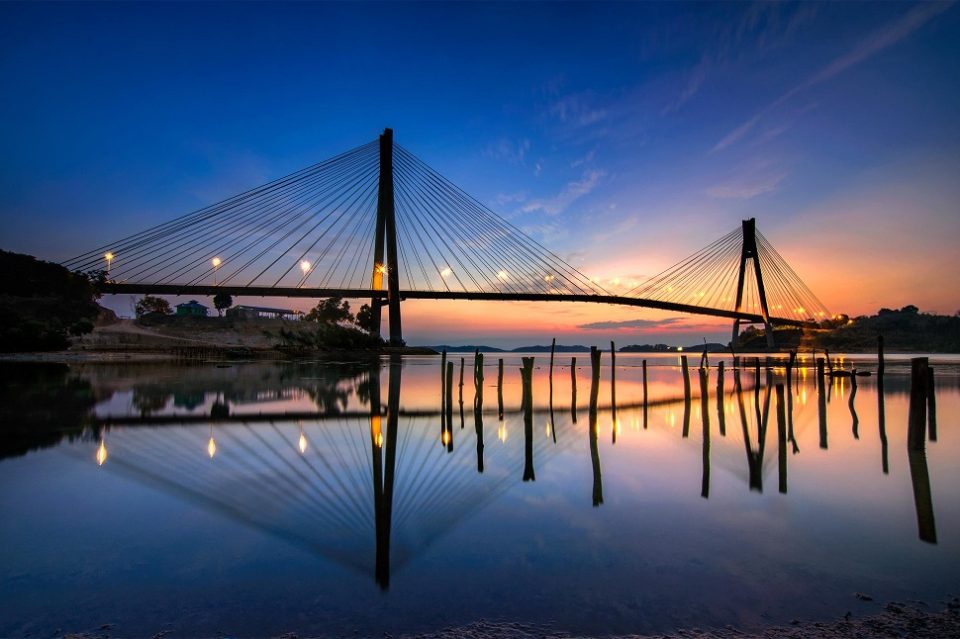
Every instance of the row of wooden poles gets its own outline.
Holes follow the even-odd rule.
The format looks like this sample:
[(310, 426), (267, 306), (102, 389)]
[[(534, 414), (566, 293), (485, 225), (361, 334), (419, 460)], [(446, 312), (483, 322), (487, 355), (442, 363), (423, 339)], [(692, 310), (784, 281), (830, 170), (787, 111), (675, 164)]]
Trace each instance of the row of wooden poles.
[[(787, 493), (787, 443), (791, 443), (794, 455), (800, 451), (793, 430), (793, 373), (797, 363), (797, 353), (791, 352), (786, 364), (786, 384), (773, 384), (773, 359), (766, 358), (767, 395), (760, 412), (761, 365), (759, 358), (753, 358), (757, 437), (757, 449), (752, 448), (741, 383), (741, 358), (734, 357), (733, 364), (735, 389), (739, 406), (751, 489), (762, 490), (762, 468), (770, 402), (770, 387), (774, 386), (778, 439), (778, 488), (781, 493)], [(911, 360), (911, 390), (908, 431), (908, 451), (920, 539), (936, 544), (936, 533), (925, 447), (925, 440), (936, 441), (936, 413), (933, 370), (926, 357)], [(590, 353), (591, 381), (589, 404), (589, 440), (594, 476), (593, 505), (603, 504), (602, 480), (598, 444), (598, 403), (602, 352), (593, 346)], [(522, 409), (524, 416), (525, 459), (523, 481), (535, 480), (533, 457), (533, 357), (523, 357), (520, 370), (522, 383)], [(706, 351), (701, 356), (698, 372), (703, 430), (703, 471), (701, 496), (708, 499), (710, 479), (709, 361)], [(441, 358), (441, 440), (449, 452), (453, 452), (453, 391), (454, 365), (443, 351)], [(474, 355), (474, 419), (477, 438), (478, 472), (483, 472), (483, 421), (484, 355), (477, 350)], [(826, 357), (815, 357), (820, 449), (829, 448), (826, 412), (827, 393), (826, 374), (835, 372), (826, 351)], [(889, 473), (883, 380), (885, 369), (883, 340), (881, 336), (878, 340), (878, 415), (884, 475)], [(690, 368), (687, 355), (680, 355), (684, 396), (683, 438), (689, 437), (691, 396)], [(724, 361), (717, 365), (717, 408), (720, 436), (726, 436), (724, 401)], [(612, 438), (616, 444), (616, 345), (611, 341), (611, 400)], [(556, 444), (556, 432), (553, 410), (553, 378), (556, 339), (551, 346), (548, 378), (549, 387), (550, 434)], [(497, 371), (498, 420), (504, 419), (503, 398), (504, 359), (499, 358)], [(577, 422), (577, 395), (576, 356), (571, 361), (571, 419)], [(643, 427), (647, 427), (648, 395), (647, 362), (642, 361)], [(853, 435), (859, 439), (858, 420), (853, 404), (857, 386), (855, 369), (849, 376), (851, 380), (850, 408), (853, 419)], [(464, 408), (463, 395), (465, 358), (461, 357), (459, 380), (460, 427), (464, 429)]]

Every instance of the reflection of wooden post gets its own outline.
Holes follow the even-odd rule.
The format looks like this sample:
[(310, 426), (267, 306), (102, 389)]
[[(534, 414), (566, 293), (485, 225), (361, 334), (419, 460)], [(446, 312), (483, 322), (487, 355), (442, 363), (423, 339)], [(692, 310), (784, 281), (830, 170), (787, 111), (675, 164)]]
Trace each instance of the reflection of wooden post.
[(571, 373), (571, 414), (573, 423), (577, 423), (577, 390), (576, 367), (576, 357), (572, 357), (570, 369)]
[(647, 372), (647, 361), (645, 358), (642, 362), (642, 372), (643, 394), (643, 428), (647, 430), (648, 420), (648, 395)]
[(710, 435), (709, 412), (708, 373), (706, 368), (700, 368), (699, 372), (701, 399), (702, 427), (703, 440), (702, 441), (702, 462), (703, 466), (702, 475), (701, 497), (706, 499), (709, 498), (710, 479)]
[(463, 396), (464, 376), (465, 358), (461, 356), (460, 361), (459, 383), (458, 390), (459, 400), (460, 421), (461, 429), (464, 429), (464, 405)]
[(503, 397), (503, 383), (504, 361), (501, 357), (498, 361), (498, 379), (497, 383), (498, 401), (498, 419), (502, 422), (504, 418)]
[(828, 449), (828, 433), (827, 428), (826, 405), (824, 371), (824, 362), (823, 358), (816, 358), (818, 405), (819, 435), (819, 445), (821, 449)]
[(925, 448), (912, 449), (908, 451), (911, 480), (913, 489), (918, 526), (919, 539), (932, 544), (937, 544), (937, 537), (929, 474)]
[(881, 453), (882, 469), (884, 474), (889, 474), (888, 451), (888, 442), (885, 427), (885, 404), (884, 381), (883, 375), (878, 373), (877, 387), (878, 405), (878, 418), (879, 436), (881, 444)]
[(928, 358), (922, 357), (911, 359), (911, 393), (909, 407), (908, 438), (908, 445), (911, 450), (919, 450), (925, 448), (926, 430), (926, 423), (928, 368)]
[(779, 492), (783, 494), (787, 494), (787, 447), (786, 422), (784, 400), (784, 388), (782, 384), (777, 384), (776, 389), (777, 411), (778, 451)]
[(851, 379), (851, 391), (848, 404), (852, 419), (852, 431), (855, 439), (859, 439), (859, 432), (858, 428), (859, 424), (859, 419), (855, 409), (855, 397), (857, 392), (856, 369), (852, 368)]
[(686, 355), (681, 355), (681, 362), (684, 390), (684, 412), (682, 433), (682, 437), (685, 438), (689, 436), (690, 408), (691, 398), (691, 394), (688, 363)]
[(718, 365), (717, 396), (717, 403), (719, 430), (721, 436), (725, 438), (725, 407), (724, 403), (725, 399), (724, 378), (725, 373), (723, 360), (721, 360)]
[(936, 405), (934, 379), (934, 371), (933, 367), (928, 367), (927, 372), (927, 385), (926, 389), (928, 402), (927, 405), (928, 416), (929, 438), (930, 442), (937, 442)]
[[(482, 418), (483, 402), (482, 388), (481, 386), (475, 394), (474, 405), (474, 409), (475, 431), (477, 439), (476, 451), (477, 453), (477, 467), (478, 473), (484, 473), (484, 449), (483, 422)], [(502, 406), (502, 391), (501, 393), (501, 408)], [(502, 369), (502, 359), (501, 361), (501, 371)], [(501, 410), (501, 420), (502, 418), (502, 408)]]
[(589, 411), (589, 441), (593, 473), (592, 503), (595, 508), (603, 503), (602, 478), (598, 446), (598, 404), (601, 353), (596, 347), (591, 347), (591, 385)]
[(447, 362), (446, 387), (445, 399), (446, 407), (446, 446), (448, 452), (453, 452), (453, 447), (452, 411), (452, 394), (453, 382), (454, 366), (453, 362)]
[(525, 451), (523, 477), (523, 482), (535, 480), (535, 475), (533, 463), (533, 409), (532, 380), (534, 357), (522, 357), (523, 365), (521, 369), (523, 406), (524, 414), (524, 431)]

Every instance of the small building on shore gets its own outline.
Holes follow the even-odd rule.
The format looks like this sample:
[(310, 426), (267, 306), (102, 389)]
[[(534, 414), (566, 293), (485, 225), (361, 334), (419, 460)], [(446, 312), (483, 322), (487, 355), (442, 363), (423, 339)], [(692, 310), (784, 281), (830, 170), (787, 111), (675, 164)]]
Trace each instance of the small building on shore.
[(209, 309), (195, 300), (190, 300), (189, 302), (176, 305), (175, 316), (206, 317)]
[(298, 320), (304, 314), (300, 311), (278, 308), (238, 305), (227, 309), (226, 316), (231, 319), (241, 320), (282, 319), (289, 320)]

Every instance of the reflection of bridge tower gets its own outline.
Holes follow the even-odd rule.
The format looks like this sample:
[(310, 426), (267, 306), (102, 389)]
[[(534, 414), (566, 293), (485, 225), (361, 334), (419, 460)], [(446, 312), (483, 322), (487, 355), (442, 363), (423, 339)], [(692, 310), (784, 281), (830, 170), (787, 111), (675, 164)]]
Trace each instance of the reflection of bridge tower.
[[(759, 253), (757, 245), (755, 219), (751, 218), (742, 222), (742, 242), (737, 285), (735, 312), (740, 313), (742, 309), (747, 260), (751, 259), (753, 263), (761, 313), (765, 329), (767, 344), (768, 348), (774, 348), (775, 344), (761, 268)], [(731, 345), (735, 344), (739, 333), (740, 317), (734, 319)]]
[(390, 546), (396, 454), (402, 364), (397, 357), (392, 357), (390, 363), (387, 412), (386, 416), (387, 428), (386, 438), (382, 434), (380, 408), (379, 367), (375, 367), (371, 382), (371, 440), (376, 546), (375, 573), (376, 581), (384, 591), (389, 587), (390, 565)]

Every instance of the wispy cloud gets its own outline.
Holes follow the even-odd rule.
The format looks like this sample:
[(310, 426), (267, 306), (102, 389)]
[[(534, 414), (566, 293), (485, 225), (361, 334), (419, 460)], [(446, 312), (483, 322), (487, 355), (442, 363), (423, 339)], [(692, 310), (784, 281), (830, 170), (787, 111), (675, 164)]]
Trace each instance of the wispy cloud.
[(750, 182), (740, 183), (722, 184), (711, 187), (706, 191), (709, 196), (720, 199), (739, 199), (744, 200), (751, 199), (760, 195), (775, 191), (779, 184), (783, 181), (787, 174), (785, 173), (779, 173), (760, 180)]
[(578, 126), (587, 126), (598, 123), (608, 115), (605, 109), (597, 107), (591, 95), (587, 93), (573, 93), (561, 97), (553, 101), (548, 107), (548, 113), (562, 122)]
[(907, 37), (935, 17), (953, 5), (952, 1), (918, 5), (896, 20), (875, 31), (861, 41), (851, 50), (835, 59), (803, 82), (791, 88), (775, 100), (760, 110), (749, 119), (726, 135), (713, 147), (712, 152), (720, 151), (741, 139), (756, 126), (758, 122), (770, 112), (797, 94), (836, 77), (848, 69), (866, 60)]
[(668, 115), (677, 111), (692, 98), (697, 94), (706, 79), (708, 67), (710, 63), (708, 58), (705, 54), (691, 72), (683, 89), (676, 99), (672, 102), (666, 105), (661, 111), (661, 115)]
[(672, 317), (656, 320), (640, 319), (636, 319), (621, 321), (601, 321), (578, 325), (578, 328), (588, 330), (635, 329), (653, 329), (665, 327), (675, 327), (683, 324), (684, 319)]
[(773, 51), (788, 45), (797, 31), (813, 22), (819, 10), (815, 3), (755, 2), (748, 5), (739, 20), (725, 22), (707, 41), (697, 63), (685, 75), (678, 95), (661, 109), (660, 116), (667, 116), (678, 111), (688, 102), (698, 95), (711, 76), (729, 72), (731, 64), (748, 60), (754, 65)]
[(496, 196), (493, 201), (494, 204), (501, 207), (508, 204), (515, 204), (525, 202), (528, 196), (526, 192), (520, 191), (521, 192), (509, 193), (501, 193)]
[(500, 138), (486, 147), (483, 152), (484, 156), (500, 161), (504, 161), (516, 164), (524, 164), (527, 152), (531, 149), (531, 140), (524, 138), (516, 141), (505, 138)]
[(549, 198), (532, 200), (521, 208), (522, 212), (527, 213), (541, 211), (549, 215), (555, 215), (565, 210), (575, 201), (585, 196), (594, 190), (606, 175), (605, 171), (595, 169), (584, 172), (579, 179), (568, 182), (558, 194)]

